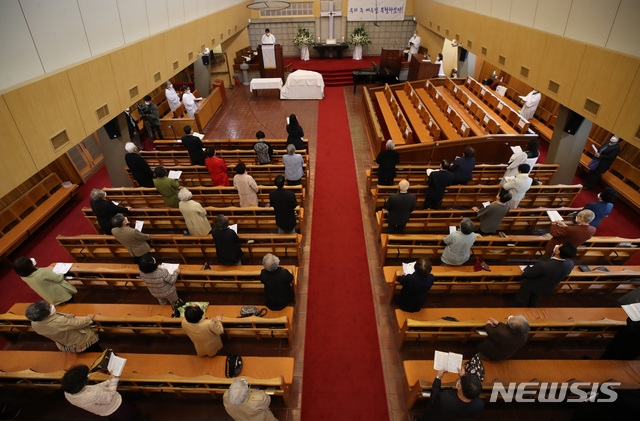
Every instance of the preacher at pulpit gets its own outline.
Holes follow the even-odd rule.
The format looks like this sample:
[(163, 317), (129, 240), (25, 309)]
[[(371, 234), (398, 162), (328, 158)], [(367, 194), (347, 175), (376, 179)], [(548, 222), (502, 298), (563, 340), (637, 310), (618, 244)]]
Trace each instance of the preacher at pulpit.
[(411, 56), (418, 53), (421, 41), (421, 39), (417, 34), (417, 30), (416, 30), (413, 35), (410, 39), (408, 44), (409, 48), (409, 60), (411, 60)]
[(273, 45), (276, 43), (275, 36), (271, 34), (269, 28), (265, 29), (265, 33), (262, 37), (261, 44), (264, 45)]

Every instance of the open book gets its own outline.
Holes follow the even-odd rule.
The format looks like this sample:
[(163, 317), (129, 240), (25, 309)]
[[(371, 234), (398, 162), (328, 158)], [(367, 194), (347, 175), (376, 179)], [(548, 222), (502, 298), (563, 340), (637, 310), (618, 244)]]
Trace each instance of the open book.
[(182, 171), (170, 170), (168, 176), (169, 178), (179, 180), (182, 173)]
[(238, 231), (238, 224), (233, 224), (228, 227), (235, 232), (237, 235)]
[(520, 146), (512, 146), (511, 149), (515, 155), (515, 153), (518, 153), (522, 152), (522, 150)]
[(640, 303), (634, 303), (632, 304), (622, 305), (623, 310), (624, 310), (632, 321), (640, 321)]
[(162, 263), (160, 266), (165, 269), (170, 273), (168, 274), (173, 274), (179, 267), (181, 265), (177, 264), (167, 263)]
[(415, 267), (416, 261), (408, 263), (403, 263), (402, 265), (404, 274), (408, 275), (409, 274), (413, 274), (415, 271)]
[(53, 269), (53, 272), (57, 274), (66, 274), (71, 268), (73, 264), (71, 263), (56, 263)]
[(558, 213), (560, 212), (553, 210), (549, 210), (551, 211), (545, 211), (552, 222), (560, 222), (564, 221), (563, 217)]
[(462, 354), (455, 353), (451, 352), (442, 352), (436, 350), (434, 358), (434, 370), (444, 370), (448, 372), (457, 373), (459, 372), (462, 366), (462, 361), (463, 357)]
[(197, 132), (193, 132), (193, 135), (197, 137), (201, 140), (204, 139), (204, 134), (201, 134)]
[(144, 221), (140, 220), (137, 220), (135, 223), (135, 229), (141, 232), (144, 224)]
[(90, 372), (94, 372), (99, 371), (105, 373), (110, 373), (115, 376), (119, 376), (121, 375), (127, 360), (128, 359), (118, 356), (112, 349), (108, 349), (102, 352), (99, 357), (91, 364), (90, 368)]

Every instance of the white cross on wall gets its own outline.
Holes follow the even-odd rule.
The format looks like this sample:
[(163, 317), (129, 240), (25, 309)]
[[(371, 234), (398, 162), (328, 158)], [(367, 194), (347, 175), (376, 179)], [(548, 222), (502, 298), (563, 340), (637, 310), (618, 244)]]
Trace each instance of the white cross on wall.
[(334, 39), (334, 16), (342, 16), (342, 11), (334, 11), (334, 1), (328, 1), (329, 10), (325, 12), (321, 12), (321, 16), (324, 17), (329, 17), (329, 39)]

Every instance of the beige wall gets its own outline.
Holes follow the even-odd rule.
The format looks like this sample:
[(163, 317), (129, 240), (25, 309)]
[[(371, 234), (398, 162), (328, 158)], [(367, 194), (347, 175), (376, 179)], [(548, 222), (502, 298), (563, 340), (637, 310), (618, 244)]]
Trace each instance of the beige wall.
[[(248, 23), (249, 11), (243, 3), (149, 37), (58, 71), (52, 72), (2, 93), (0, 104), (0, 123), (2, 138), (0, 165), (8, 174), (0, 189), (1, 197), (50, 163), (115, 117), (132, 104), (198, 59), (198, 53), (205, 47), (211, 48), (245, 29)], [(50, 139), (62, 131), (66, 132), (70, 141), (58, 150), (54, 150)], [(109, 113), (99, 119), (96, 110), (106, 105)]]
[[(414, 1), (416, 21), (421, 25), (443, 37), (459, 37), (461, 45), (492, 65), (507, 72), (602, 127), (615, 133), (640, 148), (640, 62), (639, 58), (528, 27), (431, 0)], [(550, 82), (558, 83), (559, 87), (557, 94), (550, 90)], [(588, 102), (600, 106), (596, 114), (587, 106)], [(528, 70), (528, 77), (522, 74)], [(483, 7), (482, 13), (488, 11)]]

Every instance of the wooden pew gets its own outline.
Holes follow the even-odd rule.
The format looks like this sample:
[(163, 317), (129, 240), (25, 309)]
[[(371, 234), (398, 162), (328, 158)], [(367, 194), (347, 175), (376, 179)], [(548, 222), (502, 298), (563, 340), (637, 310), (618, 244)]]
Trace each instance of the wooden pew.
[(51, 173), (6, 207), (0, 211), (0, 256), (5, 257), (27, 239), (68, 201), (74, 196), (78, 185), (74, 184), (67, 188), (63, 186), (61, 181), (57, 174)]
[[(400, 348), (406, 341), (460, 341), (479, 340), (486, 337), (485, 328), (488, 318), (493, 318), (506, 324), (509, 315), (523, 315), (530, 324), (529, 340), (594, 339), (611, 338), (622, 328), (626, 326), (627, 315), (622, 308), (424, 308), (418, 312), (408, 313), (399, 309), (395, 309), (398, 332), (398, 340)], [(452, 317), (459, 321), (442, 320), (444, 317)]]
[[(211, 236), (194, 236), (159, 234), (152, 234), (150, 241), (153, 255), (161, 259), (177, 259), (184, 263), (206, 261), (218, 258), (215, 244)], [(124, 246), (117, 242), (113, 236), (103, 235), (91, 235), (63, 236), (59, 235), (56, 238), (61, 246), (67, 251), (74, 261), (81, 262), (99, 262), (128, 261), (132, 258)], [(266, 253), (272, 253), (284, 260), (290, 258), (298, 263), (301, 256), (302, 238), (301, 234), (246, 234), (240, 233), (239, 238), (245, 242), (241, 245), (245, 260), (255, 261), (262, 258)], [(246, 243), (251, 239), (254, 243)]]
[[(396, 173), (395, 186), (403, 179), (407, 179), (412, 184), (426, 184), (428, 177), (426, 173), (426, 169), (439, 169), (440, 165), (422, 164), (399, 164), (396, 168)], [(506, 164), (477, 164), (472, 173), (472, 180), (468, 184), (498, 184), (503, 177), (507, 166)], [(535, 164), (529, 176), (542, 184), (548, 184), (556, 172), (559, 166), (558, 164)], [(373, 164), (371, 169), (364, 170), (367, 176), (367, 190), (370, 191), (373, 187), (377, 186), (378, 174), (379, 168), (377, 164)]]
[[(447, 108), (451, 108), (454, 110), (461, 122), (470, 127), (470, 131), (469, 136), (481, 136), (491, 134), (483, 125), (476, 120), (476, 116), (469, 114), (461, 104), (460, 105), (453, 94), (443, 86), (435, 86), (436, 91), (444, 100), (446, 102)], [(482, 115), (484, 118), (484, 111), (482, 111)], [(483, 121), (481, 117), (479, 121)]]
[[(480, 294), (515, 294), (519, 289), (520, 285), (519, 281), (522, 270), (519, 266), (497, 266), (491, 265), (491, 271), (475, 271), (473, 266), (450, 267), (444, 266), (434, 266), (432, 272), (436, 280), (428, 294), (451, 293)], [(578, 268), (574, 268), (570, 275), (555, 288), (554, 294), (580, 294), (585, 293), (624, 294), (633, 290), (640, 285), (640, 266), (605, 266), (610, 272), (595, 270), (596, 266), (590, 266), (591, 272), (583, 272)], [(401, 286), (396, 280), (404, 274), (401, 266), (384, 266), (384, 274), (390, 303), (394, 295), (401, 290)]]
[[(226, 266), (216, 265), (211, 265), (210, 269), (205, 269), (200, 265), (180, 265), (179, 274), (175, 285), (178, 291), (201, 292), (262, 292), (264, 287), (259, 278), (263, 266), (259, 265)], [(73, 263), (71, 268), (67, 275), (73, 277), (68, 281), (78, 289), (101, 289), (129, 291), (148, 291), (146, 284), (140, 277), (140, 271), (137, 264), (110, 263)], [(293, 275), (293, 284), (296, 291), (298, 284), (298, 267), (291, 265), (280, 265)], [(53, 270), (54, 263), (48, 268)]]
[[(257, 233), (267, 231), (272, 232), (277, 230), (274, 208), (252, 207), (230, 207), (224, 208), (206, 207), (209, 221), (213, 227), (217, 215), (222, 214), (228, 217), (231, 224), (238, 224), (240, 232), (253, 232)], [(126, 214), (131, 221), (144, 220), (144, 231), (148, 233), (168, 232), (181, 233), (188, 228), (179, 209), (173, 208), (134, 208)], [(91, 208), (83, 208), (82, 212), (99, 235), (103, 233)], [(297, 210), (297, 224), (299, 230), (302, 225), (305, 210), (298, 205)]]
[[(184, 135), (184, 127), (189, 124), (195, 132), (203, 132), (205, 128), (214, 115), (222, 105), (223, 100), (222, 96), (222, 92), (220, 88), (214, 88), (210, 94), (198, 104), (198, 108), (194, 115), (194, 118), (183, 117), (181, 118), (174, 118), (173, 113), (168, 114), (160, 119), (161, 132), (166, 139), (178, 139)], [(168, 104), (167, 111), (168, 113)]]
[[(257, 139), (203, 139), (202, 141), (205, 147), (213, 146), (217, 152), (224, 150), (234, 150), (239, 149), (248, 150), (252, 150)], [(154, 147), (158, 150), (162, 151), (167, 150), (179, 150), (183, 147), (179, 138), (175, 139), (154, 140)], [(282, 139), (264, 139), (275, 149), (286, 149), (286, 138)], [(308, 139), (306, 137), (303, 141), (306, 150), (308, 150)]]
[[(225, 378), (226, 356), (219, 356), (204, 358), (193, 355), (144, 354), (117, 353), (128, 361), (119, 380), (118, 391), (163, 392), (175, 393), (179, 397), (200, 394), (208, 395), (219, 400), (235, 378)], [(60, 389), (60, 381), (66, 369), (79, 364), (90, 365), (100, 355), (96, 353), (64, 353), (57, 351), (0, 351), (0, 383), (2, 387), (47, 389), (56, 391)], [(259, 357), (243, 356), (243, 369), (240, 377), (245, 378), (252, 387), (272, 388), (274, 396), (282, 396), (286, 405), (293, 378), (294, 359), (287, 357)], [(108, 380), (108, 375), (96, 372), (89, 375), (90, 383)]]
[[(133, 304), (77, 304), (73, 303), (56, 307), (59, 312), (80, 315), (95, 314), (93, 321), (96, 326), (91, 328), (101, 335), (113, 336), (132, 335), (163, 336), (170, 338), (177, 336), (187, 336), (181, 327), (182, 318), (172, 318), (172, 310), (170, 306)], [(224, 334), (227, 338), (286, 339), (290, 347), (293, 336), (293, 320), (294, 314), (293, 307), (289, 306), (279, 311), (272, 311), (268, 309), (266, 314), (262, 317), (255, 317), (239, 318), (241, 306), (224, 306), (209, 305), (204, 316), (211, 319), (222, 314), (222, 323), (224, 327)], [(15, 335), (23, 333), (34, 333), (30, 322), (25, 315), (25, 311), (30, 303), (19, 303), (13, 305), (7, 313), (0, 315), (0, 334), (9, 335)]]
[[(160, 166), (191, 166), (188, 152), (184, 149), (178, 149), (176, 150), (150, 151), (141, 151), (140, 154), (151, 167)], [(257, 164), (257, 158), (254, 150), (242, 149), (237, 149), (233, 150), (216, 150), (216, 156), (224, 160), (229, 165), (241, 162)], [(274, 149), (272, 160), (273, 164), (278, 164), (282, 162), (282, 158), (286, 153), (286, 149)], [(308, 155), (306, 150), (302, 150), (295, 152), (303, 156), (304, 162), (308, 164)]]
[[(621, 382), (613, 389), (638, 389), (640, 378), (640, 361), (586, 360), (509, 360), (500, 362), (484, 361), (485, 377), (481, 398), (489, 398), (494, 384), (502, 384), (505, 390), (509, 388), (509, 383), (530, 383), (526, 390), (536, 391), (540, 390), (541, 384), (552, 383), (571, 383), (580, 382), (577, 386), (586, 393), (591, 393), (592, 383)], [(428, 397), (424, 392), (428, 392), (431, 388), (437, 371), (433, 369), (434, 360), (408, 360), (403, 362), (406, 384), (407, 407), (412, 408), (416, 401)], [(442, 380), (442, 388), (454, 387), (459, 378), (457, 374), (449, 373)], [(572, 392), (567, 392), (570, 397)]]
[[(423, 108), (417, 96), (409, 83), (404, 83), (404, 90), (397, 89), (393, 91), (398, 101), (401, 105), (404, 113), (407, 117), (415, 134), (415, 140), (419, 143), (432, 143), (437, 142), (438, 138), (434, 138), (429, 127), (430, 123), (432, 128), (434, 123), (428, 112), (421, 114), (420, 112)], [(413, 101), (417, 99), (420, 109), (414, 108), (419, 106)]]
[(428, 93), (426, 88), (420, 87), (415, 89), (415, 91), (424, 105), (435, 120), (442, 131), (441, 134), (442, 135), (441, 140), (449, 140), (458, 139), (462, 137), (458, 130), (454, 125), (452, 121), (450, 121), (448, 117), (438, 106), (432, 97)]
[(411, 139), (401, 131), (402, 129), (398, 122), (399, 115), (394, 114), (390, 104), (393, 102), (393, 97), (388, 97), (387, 90), (389, 89), (387, 84), (385, 84), (385, 90), (381, 91), (375, 92), (375, 97), (383, 117), (384, 122), (390, 137), (396, 145), (411, 143), (406, 140)]
[[(166, 206), (161, 196), (155, 188), (146, 188), (142, 187), (130, 188), (102, 188), (108, 195), (109, 199), (136, 208), (144, 208), (148, 207), (161, 208), (165, 208)], [(204, 207), (212, 206), (215, 207), (227, 207), (239, 205), (239, 199), (237, 191), (234, 187), (203, 187), (191, 186), (189, 189), (193, 195), (193, 199)], [(265, 204), (269, 203), (269, 193), (277, 188), (273, 185), (269, 186), (260, 186), (260, 191), (258, 194), (259, 203)], [(304, 205), (305, 189), (301, 186), (284, 186), (285, 189), (293, 191), (299, 204)]]
[[(544, 253), (544, 248), (548, 240), (545, 236), (514, 235), (504, 238), (497, 235), (492, 236), (477, 236), (476, 240), (471, 249), (471, 259), (478, 257), (490, 261), (513, 259), (538, 260)], [(439, 258), (447, 245), (442, 241), (446, 235), (426, 234), (403, 234), (399, 235), (389, 234), (381, 234), (383, 265), (386, 258), (399, 259), (415, 259), (420, 257), (433, 258)], [(594, 236), (578, 248), (578, 252), (575, 261), (604, 262), (610, 262), (623, 265), (640, 251), (640, 239), (630, 239), (618, 237), (604, 237)], [(623, 244), (630, 244), (635, 247), (627, 247)]]
[[(181, 185), (186, 187), (197, 186), (213, 186), (213, 182), (206, 166), (189, 166), (167, 166), (164, 168), (168, 171), (174, 170), (182, 172), (179, 180)], [(261, 185), (266, 186), (273, 185), (276, 176), (280, 175), (284, 176), (285, 170), (284, 164), (271, 164), (267, 165), (249, 164), (247, 167), (247, 173), (251, 175), (259, 186)], [(306, 164), (303, 167), (302, 186), (306, 187), (309, 176), (309, 170)], [(226, 173), (229, 174), (229, 182), (232, 186), (235, 172), (231, 166)], [(138, 185), (133, 177), (129, 168), (126, 168), (126, 172), (134, 186)]]
[[(470, 218), (478, 228), (480, 223), (477, 217), (477, 213), (470, 209), (466, 210), (453, 209), (449, 210), (416, 210), (411, 213), (411, 217), (405, 228), (405, 234), (424, 233), (447, 233), (450, 226), (458, 226), (462, 218)], [(568, 225), (574, 222), (573, 213), (579, 212), (582, 208), (562, 208), (517, 208), (509, 211), (502, 221), (497, 231), (519, 231), (539, 229), (550, 229), (551, 221), (547, 214), (548, 209), (558, 211)], [(378, 235), (388, 232), (388, 211), (376, 211), (376, 231)]]
[[(544, 207), (557, 207), (570, 206), (582, 189), (581, 185), (570, 186), (566, 185), (539, 185), (531, 187), (518, 205), (525, 208)], [(456, 185), (448, 187), (442, 201), (441, 208), (454, 207), (463, 207), (470, 208), (474, 206), (480, 206), (483, 202), (495, 200), (502, 186), (498, 185)], [(373, 202), (376, 209), (381, 209), (390, 195), (397, 193), (397, 186), (377, 186), (372, 192)], [(427, 185), (411, 185), (409, 192), (418, 196), (418, 206), (420, 206), (427, 189)]]

